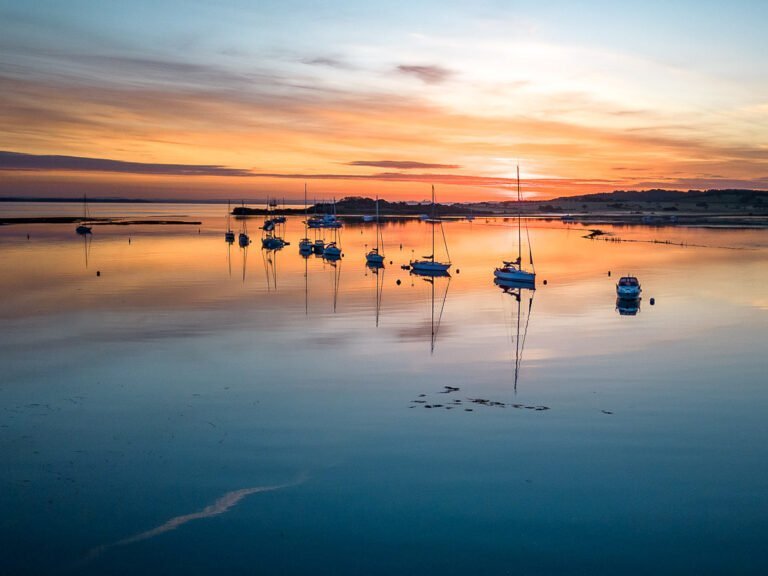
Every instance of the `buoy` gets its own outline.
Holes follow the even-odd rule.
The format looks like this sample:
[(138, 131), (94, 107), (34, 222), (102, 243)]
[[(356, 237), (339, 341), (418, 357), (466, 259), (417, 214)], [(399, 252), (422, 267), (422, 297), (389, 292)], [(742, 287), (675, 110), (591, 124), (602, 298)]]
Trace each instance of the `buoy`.
[(97, 271), (96, 274), (98, 278), (100, 275), (100, 271)]
[(390, 259), (390, 265), (394, 264), (393, 263), (392, 259), (391, 261)]
[(543, 285), (547, 285), (547, 281), (546, 278), (543, 282)]
[(401, 281), (399, 278), (396, 282), (396, 283), (398, 286), (401, 285)]
[(607, 274), (608, 274), (608, 277), (612, 276), (611, 275), (611, 271), (609, 270)]
[(655, 303), (655, 298), (651, 297), (653, 298), (650, 298), (650, 305), (654, 305)]
[(460, 271), (457, 267), (456, 272), (458, 275), (460, 272)]

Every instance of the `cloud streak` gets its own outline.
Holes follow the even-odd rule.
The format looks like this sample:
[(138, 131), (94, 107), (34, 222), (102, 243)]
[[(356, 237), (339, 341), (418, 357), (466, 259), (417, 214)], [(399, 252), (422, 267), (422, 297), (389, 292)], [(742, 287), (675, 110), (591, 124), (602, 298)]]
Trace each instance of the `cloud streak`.
[(215, 165), (195, 165), (128, 162), (116, 160), (71, 156), (47, 155), (36, 155), (5, 151), (0, 151), (0, 170), (15, 171), (65, 171), (88, 172), (108, 172), (128, 174), (189, 176), (231, 176), (239, 177), (252, 175), (247, 170), (231, 168)]
[(374, 167), (381, 168), (404, 169), (456, 169), (461, 167), (456, 164), (449, 164), (427, 163), (410, 161), (380, 160), (378, 161), (354, 161), (346, 163), (346, 165), (353, 166)]
[(413, 76), (428, 84), (438, 84), (447, 80), (454, 73), (443, 67), (436, 65), (399, 65), (396, 70), (403, 74)]

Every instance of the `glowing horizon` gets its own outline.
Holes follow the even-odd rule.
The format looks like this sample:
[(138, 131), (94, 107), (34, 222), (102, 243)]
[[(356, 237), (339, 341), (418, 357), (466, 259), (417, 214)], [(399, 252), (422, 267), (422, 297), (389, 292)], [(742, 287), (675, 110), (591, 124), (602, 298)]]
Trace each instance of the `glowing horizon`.
[[(726, 10), (715, 3), (641, 3), (618, 6), (595, 1), (577, 12), (568, 2), (553, 2), (545, 9), (533, 3), (458, 2), (391, 8), (337, 2), (321, 8), (305, 2), (280, 3), (138, 2), (123, 7), (83, 1), (69, 7), (52, 2), (0, 4), (0, 77), (4, 86), (0, 99), (0, 193), (6, 196), (68, 196), (82, 191), (101, 196), (194, 199), (279, 196), (302, 200), (304, 180), (317, 198), (378, 195), (393, 200), (421, 200), (435, 183), (442, 201), (506, 200), (515, 195), (514, 166), (519, 163), (526, 197), (541, 199), (623, 189), (768, 188), (768, 73), (760, 55), (766, 46), (762, 27), (768, 8), (759, 2), (737, 2)], [(50, 157), (75, 157), (80, 163), (56, 164)]]

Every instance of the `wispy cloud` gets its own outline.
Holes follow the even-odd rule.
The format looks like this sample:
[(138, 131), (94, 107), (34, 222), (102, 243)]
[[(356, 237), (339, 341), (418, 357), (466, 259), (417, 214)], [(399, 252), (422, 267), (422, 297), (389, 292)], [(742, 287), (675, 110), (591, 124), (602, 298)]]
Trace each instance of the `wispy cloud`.
[(378, 161), (354, 161), (346, 163), (346, 165), (355, 166), (400, 169), (456, 169), (461, 167), (456, 164), (422, 163), (424, 162), (385, 160), (380, 160)]
[(443, 67), (436, 65), (398, 65), (397, 70), (401, 73), (414, 76), (428, 84), (437, 84), (445, 81), (454, 73)]
[(116, 160), (71, 156), (47, 155), (36, 155), (4, 151), (0, 151), (0, 170), (27, 171), (65, 171), (88, 172), (111, 172), (127, 174), (190, 176), (246, 176), (250, 175), (249, 171), (245, 170), (215, 165), (195, 165), (128, 162)]
[(353, 67), (348, 63), (338, 58), (325, 56), (316, 56), (318, 57), (305, 58), (301, 60), (302, 63), (314, 66), (321, 66), (339, 69), (352, 69)]

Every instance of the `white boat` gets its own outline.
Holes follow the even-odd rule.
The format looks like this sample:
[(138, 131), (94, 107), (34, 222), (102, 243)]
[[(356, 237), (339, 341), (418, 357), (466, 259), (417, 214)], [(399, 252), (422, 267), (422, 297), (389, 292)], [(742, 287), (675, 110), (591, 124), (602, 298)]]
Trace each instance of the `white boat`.
[(376, 246), (369, 251), (366, 255), (366, 263), (374, 265), (383, 265), (384, 261), (384, 255), (382, 254), (383, 248), (383, 238), (381, 234), (379, 215), (379, 200), (377, 196), (376, 201), (376, 213), (375, 217), (376, 223)]
[(522, 266), (522, 234), (521, 236), (522, 222), (520, 204), (521, 200), (519, 170), (519, 165), (517, 168), (517, 176), (518, 230), (518, 252), (517, 259), (513, 261), (503, 261), (503, 265), (494, 269), (494, 278), (504, 281), (513, 282), (524, 282), (530, 284), (535, 284), (535, 271), (533, 268), (533, 263), (532, 250), (530, 244), (530, 238), (526, 222), (526, 235), (528, 239), (529, 255), (530, 264), (532, 269), (531, 271), (524, 270)]
[(633, 276), (625, 276), (620, 278), (616, 285), (616, 290), (618, 298), (626, 300), (636, 300), (640, 297), (642, 290), (641, 286), (637, 278)]
[(231, 228), (230, 222), (231, 220), (231, 208), (230, 203), (228, 200), (227, 217), (227, 229), (225, 233), (225, 241), (230, 244), (234, 243), (235, 239), (235, 235)]
[(87, 226), (83, 223), (88, 221), (89, 218), (86, 195), (84, 193), (83, 202), (83, 219), (80, 225), (76, 226), (76, 233), (82, 235), (89, 234), (93, 231), (91, 226)]
[[(328, 260), (336, 260), (341, 259), (342, 251), (338, 244), (339, 240), (339, 235), (338, 228), (341, 226), (333, 227), (332, 240), (324, 245), (323, 252), (323, 257)], [(333, 216), (335, 219), (335, 199), (334, 202), (334, 212)]]
[(269, 250), (278, 250), (289, 244), (282, 238), (280, 224), (284, 223), (285, 219), (274, 214), (277, 204), (275, 198), (267, 201), (267, 212), (262, 228), (263, 232), (262, 239), (262, 247)]
[[(435, 193), (433, 184), (432, 189), (432, 212), (431, 217), (424, 219), (432, 226), (432, 253), (427, 256), (422, 256), (422, 260), (413, 260), (409, 262), (412, 270), (417, 273), (431, 275), (443, 273), (447, 273), (451, 266), (450, 258), (444, 231), (442, 227), (442, 220), (435, 217)], [(440, 224), (447, 259), (446, 263), (435, 260), (435, 225)]]
[(306, 221), (309, 228), (338, 228), (342, 227), (342, 223), (338, 219), (336, 213), (336, 207), (335, 200), (334, 198), (333, 207), (333, 213), (313, 216)]

